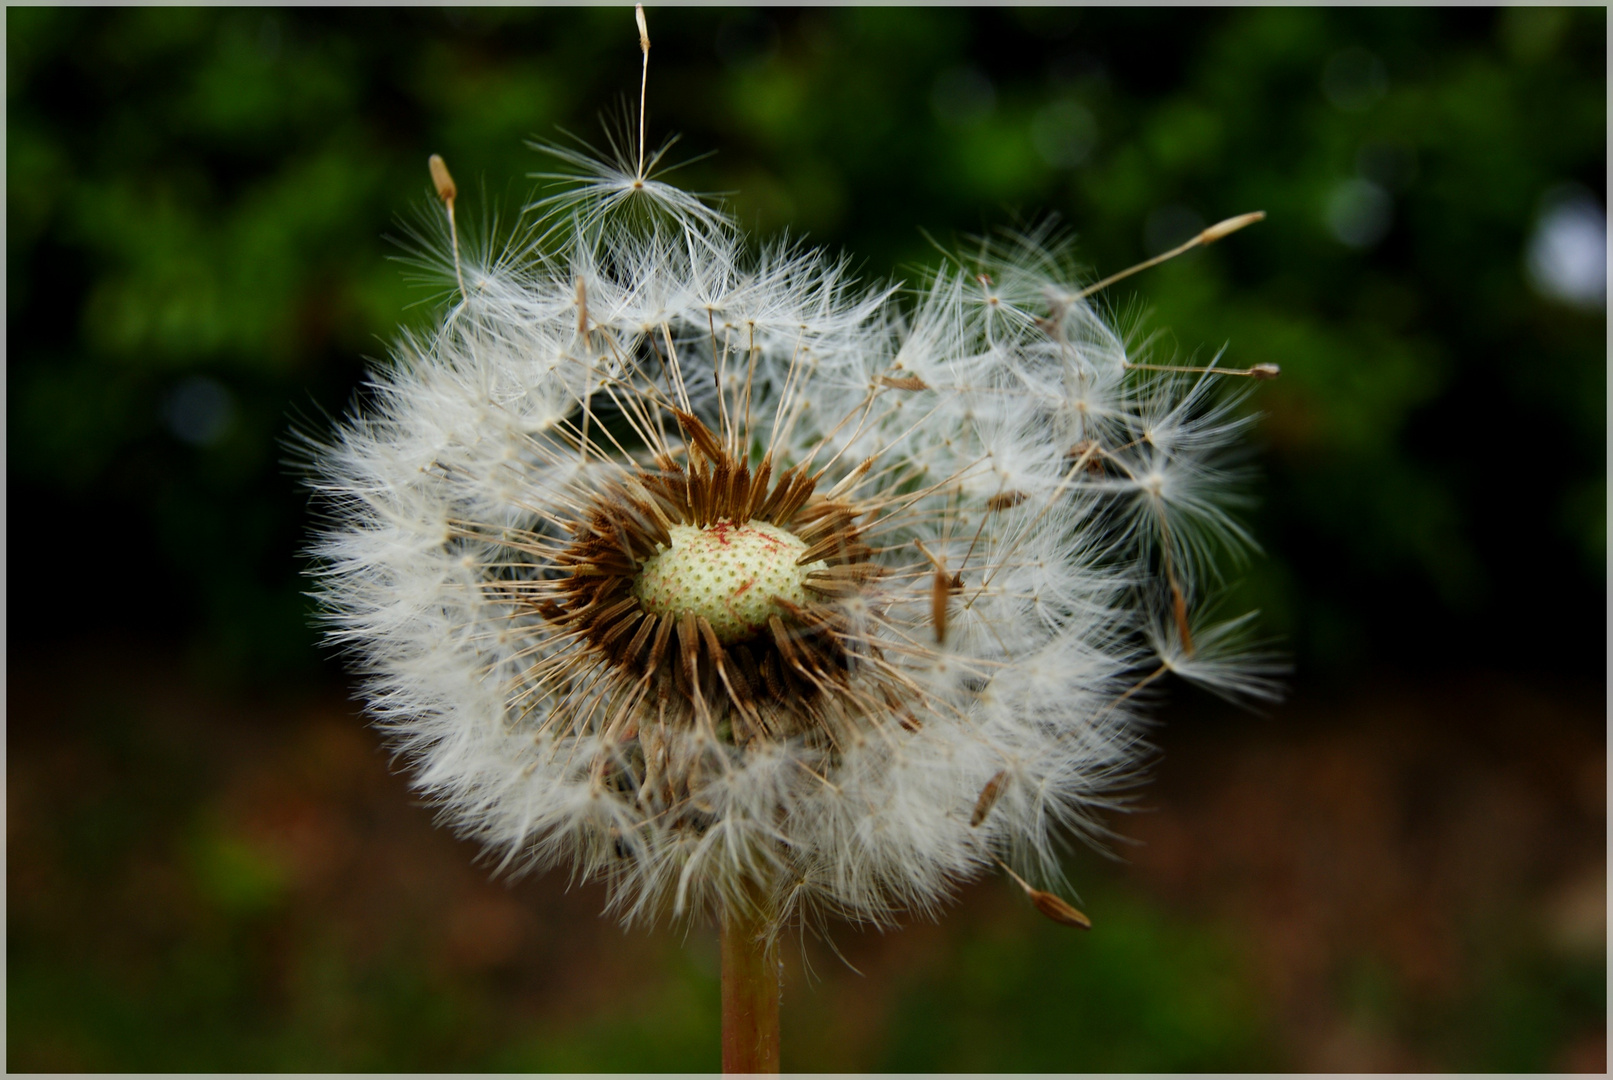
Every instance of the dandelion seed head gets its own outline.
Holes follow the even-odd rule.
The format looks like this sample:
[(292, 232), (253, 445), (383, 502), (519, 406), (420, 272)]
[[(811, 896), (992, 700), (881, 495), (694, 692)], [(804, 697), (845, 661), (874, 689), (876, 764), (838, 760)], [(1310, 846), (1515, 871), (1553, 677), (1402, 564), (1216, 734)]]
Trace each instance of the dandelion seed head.
[(1239, 659), (1240, 622), (1219, 630), (1176, 618), (1199, 604), (1222, 541), (1247, 539), (1233, 515), (1227, 454), (1245, 423), (1210, 382), (1146, 372), (1085, 296), (1066, 244), (1049, 228), (991, 238), (912, 289), (856, 283), (844, 262), (790, 240), (753, 248), (720, 208), (661, 179), (662, 150), (642, 163), (560, 147), (564, 190), (539, 198), (507, 244), (452, 242), (434, 261), (444, 283), (464, 282), (430, 331), (400, 335), (391, 361), (372, 372), (367, 403), (311, 449), (313, 487), (327, 522), (313, 549), (327, 632), (364, 676), (367, 705), (424, 794), (505, 873), (555, 866), (605, 881), (624, 920), (699, 914), (765, 896), (783, 918), (823, 912), (876, 922), (936, 910), (961, 883), (1001, 863), (1056, 881), (1063, 837), (1100, 838), (1144, 759), (1143, 701), (1167, 670), (1234, 696), (1270, 693), (1270, 663)]

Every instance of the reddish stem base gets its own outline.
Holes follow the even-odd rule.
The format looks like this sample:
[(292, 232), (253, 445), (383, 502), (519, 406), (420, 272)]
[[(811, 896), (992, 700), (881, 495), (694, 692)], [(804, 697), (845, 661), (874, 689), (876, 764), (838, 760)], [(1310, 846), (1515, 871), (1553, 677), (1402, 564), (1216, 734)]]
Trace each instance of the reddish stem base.
[(721, 924), (722, 1065), (724, 1073), (779, 1073), (779, 1014), (781, 994), (781, 971), (776, 940), (768, 944), (768, 925), (764, 919), (725, 911)]

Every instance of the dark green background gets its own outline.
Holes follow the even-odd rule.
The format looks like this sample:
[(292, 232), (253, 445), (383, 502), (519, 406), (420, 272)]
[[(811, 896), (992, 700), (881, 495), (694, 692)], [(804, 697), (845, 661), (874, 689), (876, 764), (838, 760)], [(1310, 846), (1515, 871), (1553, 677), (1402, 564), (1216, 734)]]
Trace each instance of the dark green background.
[[(1263, 208), (1267, 222), (1116, 287), (1106, 299), (1124, 324), (1160, 333), (1157, 356), (1281, 364), (1282, 378), (1259, 386), (1254, 531), (1264, 546), (1237, 592), (1296, 659), (1295, 687), (1319, 695), (1372, 678), (1487, 671), (1600, 684), (1605, 674), (1605, 311), (1541, 296), (1525, 271), (1525, 250), (1543, 212), (1567, 190), (1602, 201), (1607, 176), (1604, 10), (958, 9), (651, 9), (650, 137), (683, 133), (672, 158), (715, 152), (676, 174), (692, 189), (730, 193), (729, 207), (760, 236), (786, 229), (853, 256), (865, 277), (912, 276), (942, 242), (1057, 212), (1096, 275), (1120, 269), (1220, 217)], [(230, 692), (339, 685), (338, 667), (318, 650), (300, 575), (306, 501), (282, 445), (293, 418), (340, 413), (399, 325), (429, 322), (431, 291), (409, 283), (395, 238), (432, 205), (424, 159), (442, 152), (458, 178), (469, 232), (520, 211), (545, 160), (524, 143), (566, 129), (598, 142), (600, 116), (636, 95), (639, 57), (629, 8), (601, 9), (7, 9), (8, 485), (11, 664), (141, 643), (182, 657), (186, 678)], [(1185, 1049), (1175, 1057), (1096, 1056), (1091, 1067), (1247, 1065), (1237, 1039), (1157, 1003)], [(202, 1024), (197, 1039), (235, 1050), (105, 1059), (101, 1068), (275, 1067)], [(1369, 180), (1389, 213), (1382, 233), (1354, 246), (1338, 239), (1328, 216)], [(56, 1000), (13, 974), (11, 1048), (25, 1044), (16, 1002)], [(924, 1056), (921, 1024), (909, 1054), (896, 1034), (886, 1066), (947, 1067)], [(1135, 1046), (1177, 1045), (1143, 1025)], [(34, 939), (12, 926), (13, 961)], [(1139, 955), (1166, 947), (1139, 929)], [(317, 1046), (296, 1062), (323, 1068)]]

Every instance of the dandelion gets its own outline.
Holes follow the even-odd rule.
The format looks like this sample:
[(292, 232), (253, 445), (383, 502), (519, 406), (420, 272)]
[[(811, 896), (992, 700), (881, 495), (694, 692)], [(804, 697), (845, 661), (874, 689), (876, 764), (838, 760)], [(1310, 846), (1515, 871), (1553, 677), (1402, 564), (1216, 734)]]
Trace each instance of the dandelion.
[(524, 241), (461, 257), (448, 168), (435, 158), (431, 170), (453, 231), (439, 268), (457, 293), (430, 333), (402, 336), (391, 363), (373, 372), (368, 403), (314, 450), (314, 485), (326, 515), (315, 570), (331, 636), (365, 674), (368, 707), (449, 823), (484, 844), (502, 871), (567, 866), (578, 879), (601, 879), (623, 920), (715, 917), (723, 930), (725, 1068), (777, 1069), (778, 930), (800, 920), (833, 916), (879, 924), (936, 911), (961, 883), (1001, 865), (1049, 918), (1086, 927), (1087, 917), (1027, 878), (1057, 885), (1063, 836), (1102, 837), (1101, 811), (1120, 805), (1142, 758), (1141, 699), (1167, 670), (1230, 694), (1269, 695), (1265, 670), (1237, 659), (1233, 629), (1194, 622), (1217, 551), (1249, 543), (1227, 506), (1228, 460), (1244, 424), (1210, 386), (1224, 370), (1139, 363), (1093, 305), (1048, 232), (989, 243), (937, 271), (916, 293), (856, 285), (842, 262), (794, 244), (751, 247), (721, 210), (650, 176), (642, 153), (613, 162), (570, 156), (572, 185), (541, 205)]

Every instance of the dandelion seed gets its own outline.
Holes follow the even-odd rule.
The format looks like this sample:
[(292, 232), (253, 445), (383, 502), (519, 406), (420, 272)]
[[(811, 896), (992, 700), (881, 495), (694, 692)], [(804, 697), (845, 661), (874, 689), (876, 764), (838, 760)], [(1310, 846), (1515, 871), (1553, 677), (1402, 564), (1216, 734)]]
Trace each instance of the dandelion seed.
[(1000, 770), (987, 783), (980, 793), (970, 819), (970, 826), (975, 829), (982, 823), (995, 805), (1008, 779), (1007, 770)]
[(1092, 925), (1090, 919), (1083, 913), (1055, 894), (1033, 888), (1026, 890), (1034, 905), (1043, 914), (1054, 921), (1069, 926), (1081, 929), (1090, 929)]
[(1090, 918), (1054, 893), (1038, 889), (1031, 885), (1004, 863), (998, 860), (1003, 870), (1021, 887), (1038, 911), (1051, 920), (1078, 929), (1089, 930), (1092, 926)]
[(438, 198), (444, 203), (450, 230), (451, 245), (453, 250), (455, 274), (461, 295), (465, 293), (463, 275), (459, 259), (457, 224), (455, 218), (454, 209), (457, 198), (457, 186), (453, 180), (444, 160), (440, 155), (432, 154), (428, 160), (428, 166)]

